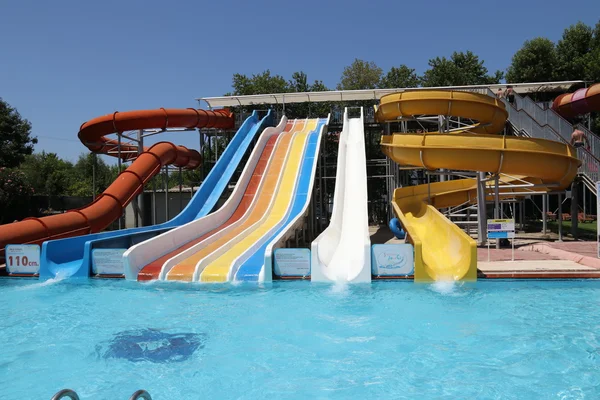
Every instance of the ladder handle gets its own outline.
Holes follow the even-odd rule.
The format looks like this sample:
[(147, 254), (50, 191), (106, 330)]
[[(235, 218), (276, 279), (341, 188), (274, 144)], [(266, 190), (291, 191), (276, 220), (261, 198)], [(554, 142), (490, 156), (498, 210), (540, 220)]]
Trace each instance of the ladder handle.
[(147, 391), (143, 390), (139, 390), (132, 394), (132, 395), (129, 400), (141, 400), (139, 399), (146, 400), (152, 400), (151, 396), (150, 395)]
[(70, 389), (63, 389), (56, 393), (51, 399), (52, 400), (58, 400), (62, 399), (66, 397), (70, 398), (72, 400), (79, 400), (79, 397), (76, 392)]

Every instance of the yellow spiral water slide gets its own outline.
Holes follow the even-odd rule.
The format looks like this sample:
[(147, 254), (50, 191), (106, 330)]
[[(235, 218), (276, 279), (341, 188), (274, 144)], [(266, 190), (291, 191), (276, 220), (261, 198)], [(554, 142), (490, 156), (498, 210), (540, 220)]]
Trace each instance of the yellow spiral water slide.
[[(417, 90), (391, 94), (382, 97), (375, 116), (379, 122), (388, 122), (423, 115), (440, 115), (464, 118), (476, 121), (469, 129), (453, 133), (397, 134), (381, 136), (382, 152), (402, 166), (422, 167), (428, 170), (444, 169), (485, 172), (499, 175), (500, 182), (509, 183), (519, 179), (557, 190), (566, 188), (573, 180), (581, 163), (576, 157), (576, 150), (568, 144), (547, 140), (496, 135), (502, 131), (508, 115), (503, 103), (495, 98), (477, 93), (454, 91)], [(477, 250), (475, 241), (436, 209), (476, 202), (477, 183), (475, 179), (460, 179), (449, 181), (395, 189), (392, 203), (393, 208), (407, 234), (408, 241), (413, 244), (415, 253), (414, 281), (459, 280), (477, 280)]]

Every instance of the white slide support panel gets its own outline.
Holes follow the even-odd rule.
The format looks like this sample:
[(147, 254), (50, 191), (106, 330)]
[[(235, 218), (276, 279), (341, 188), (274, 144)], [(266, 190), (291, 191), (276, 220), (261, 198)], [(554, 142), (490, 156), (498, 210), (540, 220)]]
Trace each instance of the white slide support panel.
[[(301, 228), (305, 222), (310, 204), (312, 200), (309, 195), (300, 214), (293, 219), (285, 228), (282, 232), (273, 239), (267, 247), (265, 251), (265, 259), (263, 267), (259, 275), (259, 282), (272, 281), (273, 267), (273, 254), (274, 250), (283, 247), (286, 241), (294, 236), (296, 230)], [(311, 171), (311, 176), (308, 192), (312, 194), (316, 172), (316, 168), (318, 163), (322, 136), (325, 134), (329, 124), (330, 119), (330, 115), (328, 115), (327, 120), (320, 130), (318, 143), (315, 152), (315, 156)]]
[(371, 270), (370, 239), (368, 221), (367, 179), (363, 116), (363, 111), (361, 107), (360, 118), (349, 119), (347, 107), (344, 113), (344, 124), (340, 139), (332, 216), (329, 227), (311, 243), (311, 281), (320, 282), (371, 282)]
[(269, 127), (264, 130), (252, 152), (232, 193), (220, 209), (208, 215), (173, 229), (155, 237), (130, 247), (123, 255), (124, 270), (126, 279), (137, 280), (138, 273), (146, 265), (193, 240), (205, 234), (228, 220), (236, 209), (242, 198), (265, 146), (270, 137), (283, 131), (287, 123), (285, 115), (276, 127)]
[[(197, 263), (192, 281), (199, 281), (202, 273), (207, 266), (218, 258), (231, 248), (244, 239), (265, 222), (269, 217), (279, 194), (279, 190), (283, 181), (283, 177), (289, 161), (291, 152), (293, 148), (293, 143), (297, 136), (303, 132), (302, 130), (295, 133), (291, 140), (289, 147), (287, 151), (284, 164), (281, 169), (277, 184), (275, 188), (267, 210), (264, 214), (261, 219), (209, 255)], [(233, 264), (229, 269), (227, 277), (227, 281), (231, 281), (240, 264), (247, 259), (248, 250), (235, 259)], [(294, 188), (295, 188), (300, 175), (296, 173)], [(305, 140), (302, 151), (305, 151), (308, 140)], [(309, 121), (307, 118), (304, 122), (305, 126)], [(257, 243), (255, 243), (250, 249), (254, 249)], [(236, 269), (232, 272), (234, 265), (237, 265)], [(247, 213), (250, 214), (250, 208)], [(261, 191), (257, 190), (257, 194)], [(289, 207), (288, 208), (287, 213), (289, 213)], [(254, 197), (258, 198), (258, 195)]]

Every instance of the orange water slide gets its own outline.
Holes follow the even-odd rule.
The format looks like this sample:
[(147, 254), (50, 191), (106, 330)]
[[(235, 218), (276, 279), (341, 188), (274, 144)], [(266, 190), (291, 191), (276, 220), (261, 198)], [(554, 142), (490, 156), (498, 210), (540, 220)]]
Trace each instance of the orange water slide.
[(555, 99), (551, 108), (565, 118), (572, 118), (578, 115), (586, 114), (595, 111), (600, 111), (600, 83), (597, 83), (586, 88), (582, 88), (574, 92), (562, 94)]
[[(123, 159), (137, 158), (94, 202), (83, 208), (69, 211), (63, 214), (40, 218), (28, 218), (22, 221), (0, 226), (0, 262), (4, 257), (5, 245), (10, 244), (40, 244), (47, 240), (64, 238), (98, 232), (105, 228), (122, 215), (124, 209), (129, 202), (143, 190), (144, 184), (160, 171), (162, 166), (170, 164), (180, 167), (191, 169), (198, 167), (201, 163), (201, 155), (196, 151), (167, 142), (158, 142), (139, 155), (125, 151), (137, 150), (137, 146), (127, 145), (121, 147)], [(116, 140), (106, 138), (105, 135), (137, 129), (196, 128), (217, 128), (224, 129), (233, 128), (234, 123), (233, 116), (229, 111), (223, 110), (212, 111), (191, 109), (162, 109), (124, 112), (117, 112), (90, 120), (82, 125), (78, 136), (84, 145), (94, 152), (115, 155), (114, 150), (118, 144)]]

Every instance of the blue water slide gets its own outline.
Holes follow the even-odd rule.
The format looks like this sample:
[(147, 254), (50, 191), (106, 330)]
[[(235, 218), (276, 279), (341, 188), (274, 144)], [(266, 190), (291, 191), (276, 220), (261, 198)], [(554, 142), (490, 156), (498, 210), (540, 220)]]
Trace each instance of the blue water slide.
[(317, 154), (323, 126), (328, 121), (325, 119), (320, 119), (316, 128), (309, 136), (301, 166), (299, 180), (295, 193), (291, 210), (282, 226), (269, 237), (260, 248), (257, 249), (240, 267), (236, 273), (234, 280), (243, 281), (257, 281), (261, 270), (265, 263), (265, 251), (272, 240), (282, 232), (287, 229), (289, 224), (302, 212), (306, 203), (310, 201), (312, 176), (314, 173), (314, 161), (318, 154)]
[(91, 254), (93, 249), (104, 248), (123, 249), (151, 238), (166, 231), (204, 216), (211, 212), (226, 188), (235, 171), (257, 135), (269, 126), (273, 126), (273, 116), (270, 110), (264, 118), (260, 120), (256, 111), (245, 120), (219, 159), (185, 208), (175, 217), (167, 222), (151, 226), (104, 232), (63, 239), (45, 241), (42, 246), (40, 273), (40, 279), (49, 279), (58, 276), (89, 278), (91, 271)]

